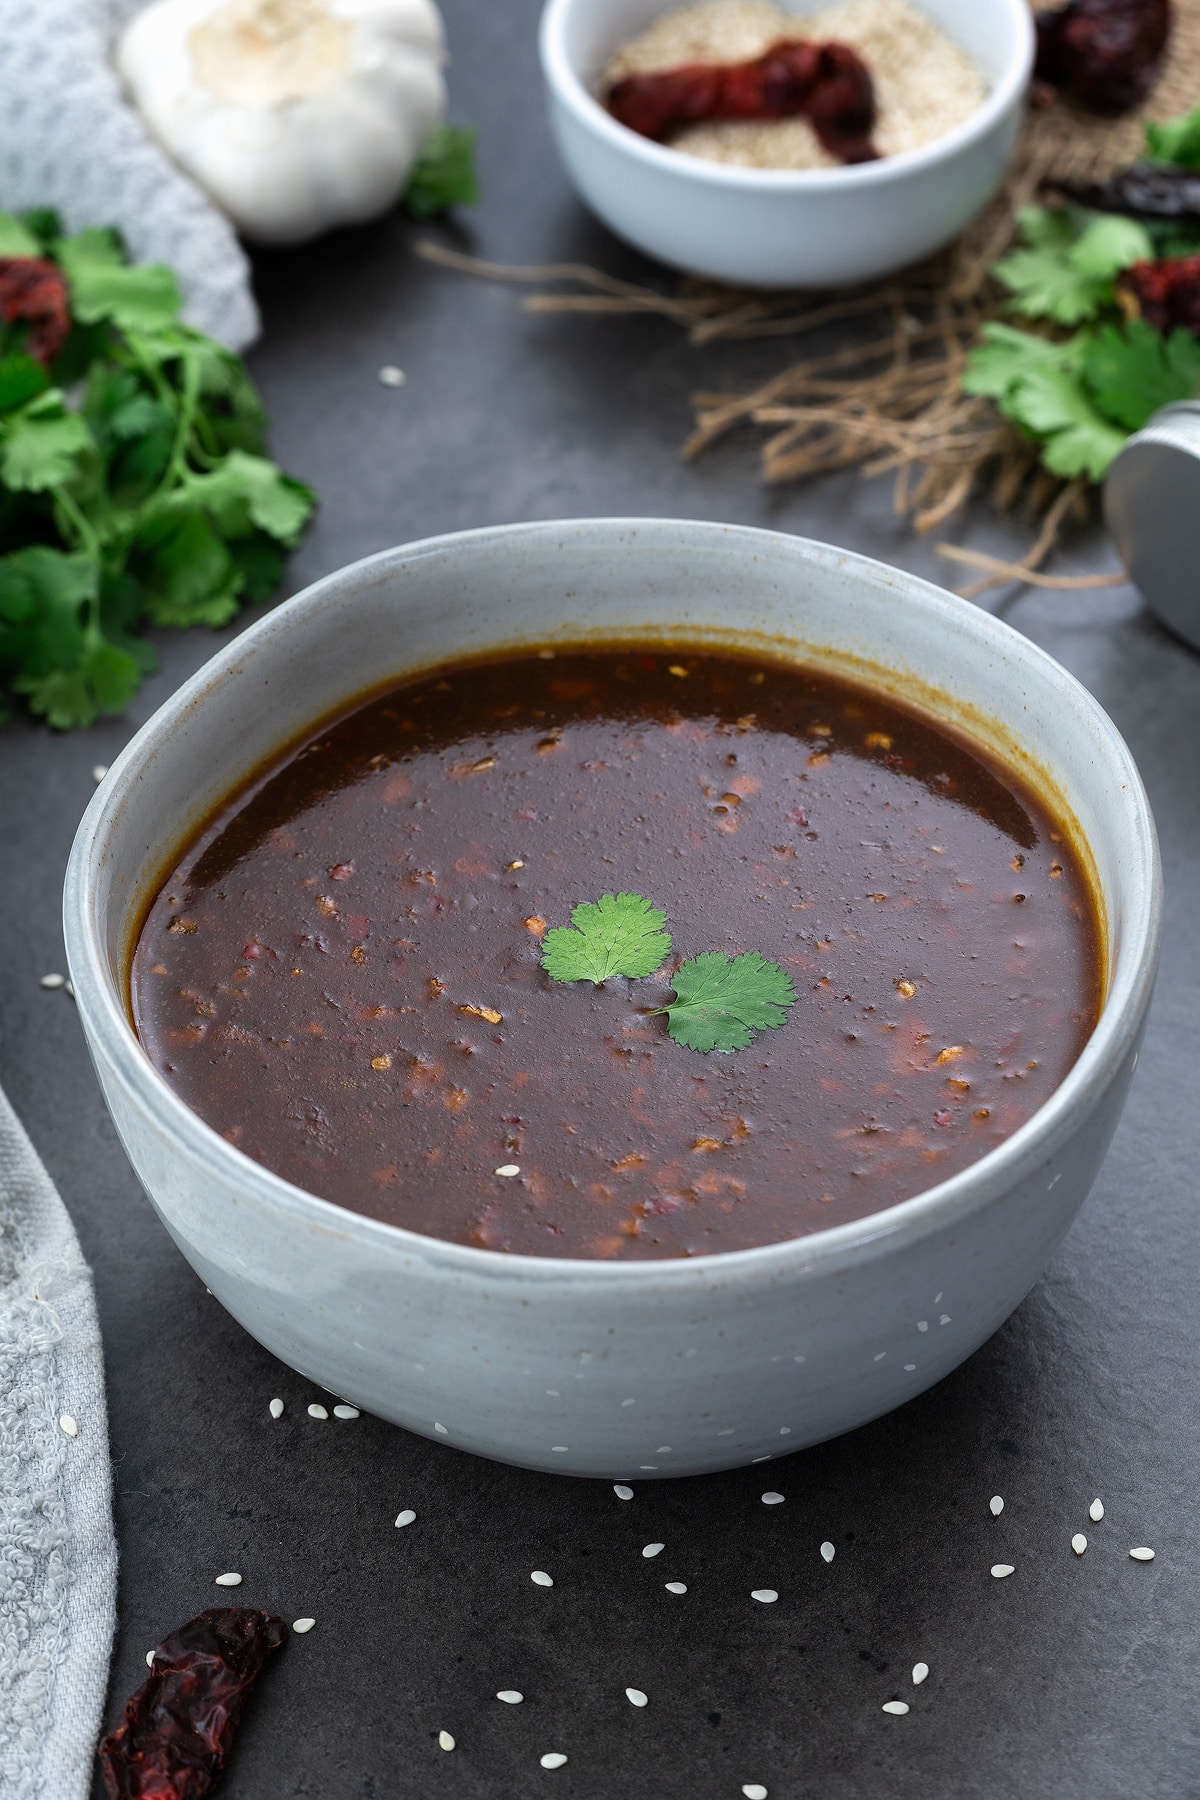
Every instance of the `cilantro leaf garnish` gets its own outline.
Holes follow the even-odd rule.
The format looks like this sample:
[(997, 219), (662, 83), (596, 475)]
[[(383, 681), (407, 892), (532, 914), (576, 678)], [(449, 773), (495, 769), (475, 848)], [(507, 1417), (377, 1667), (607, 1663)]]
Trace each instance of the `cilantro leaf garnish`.
[(1200, 105), (1184, 115), (1160, 122), (1146, 122), (1145, 127), (1145, 139), (1148, 156), (1152, 161), (1187, 168), (1200, 168)]
[(755, 1031), (782, 1025), (796, 996), (791, 976), (782, 968), (753, 951), (733, 957), (709, 951), (680, 966), (673, 978), (676, 999), (660, 1011), (667, 1015), (669, 1035), (681, 1045), (701, 1052), (738, 1050), (750, 1046)]
[(412, 217), (422, 220), (431, 218), (455, 205), (475, 203), (480, 196), (475, 164), (476, 130), (442, 124), (435, 128), (421, 149), (410, 173), (403, 204)]
[(585, 902), (576, 905), (571, 914), (573, 928), (559, 927), (547, 931), (542, 942), (542, 965), (554, 979), (565, 982), (587, 979), (598, 985), (615, 974), (635, 978), (647, 976), (657, 969), (671, 948), (670, 934), (664, 929), (666, 914), (637, 893), (603, 894), (597, 904)]
[(995, 263), (991, 272), (1012, 293), (1012, 309), (1026, 317), (1047, 319), (1067, 327), (1098, 317), (1114, 300), (1116, 275), (1134, 263), (1154, 257), (1153, 242), (1144, 225), (1120, 215), (1090, 215), (1073, 208), (1049, 209), (1031, 206), (1020, 209), (1017, 226), (1024, 246)]

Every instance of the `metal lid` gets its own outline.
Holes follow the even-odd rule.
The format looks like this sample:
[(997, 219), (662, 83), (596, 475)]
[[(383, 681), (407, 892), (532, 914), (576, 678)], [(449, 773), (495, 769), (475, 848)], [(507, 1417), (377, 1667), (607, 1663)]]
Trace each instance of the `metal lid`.
[(1200, 403), (1189, 401), (1163, 407), (1125, 445), (1111, 465), (1104, 487), (1104, 515), (1124, 566), (1152, 610), (1175, 634), (1200, 651)]

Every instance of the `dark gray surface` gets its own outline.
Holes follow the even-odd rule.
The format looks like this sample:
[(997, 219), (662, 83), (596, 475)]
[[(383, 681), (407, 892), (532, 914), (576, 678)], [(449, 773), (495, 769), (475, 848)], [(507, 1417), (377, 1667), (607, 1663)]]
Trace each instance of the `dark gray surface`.
[[(635, 1795), (724, 1800), (759, 1780), (775, 1800), (1003, 1796), (1099, 1800), (1200, 1795), (1196, 1269), (1200, 1266), (1195, 1022), (1200, 1011), (1200, 661), (1151, 623), (1129, 591), (1021, 598), (1008, 615), (1096, 692), (1131, 742), (1156, 806), (1168, 879), (1163, 973), (1132, 1097), (1091, 1200), (1046, 1277), (1006, 1327), (957, 1374), (889, 1419), (822, 1448), (728, 1476), (643, 1486), (623, 1505), (607, 1486), (510, 1471), (370, 1421), (315, 1423), (304, 1412), (314, 1392), (252, 1342), (206, 1294), (157, 1224), (113, 1138), (68, 998), (39, 990), (37, 976), (61, 965), (60, 877), (91, 774), (218, 641), (202, 632), (162, 640), (163, 667), (127, 719), (64, 739), (18, 723), (1, 735), (0, 1077), (66, 1197), (94, 1268), (106, 1348), (122, 1571), (110, 1717), (145, 1674), (144, 1652), (175, 1624), (223, 1596), (212, 1577), (232, 1567), (247, 1577), (234, 1598), (319, 1622), (278, 1657), (247, 1720), (224, 1793), (231, 1799), (405, 1800)], [(291, 587), (388, 543), (493, 521), (595, 513), (674, 514), (767, 524), (828, 539), (943, 577), (932, 549), (891, 517), (888, 489), (850, 478), (764, 495), (749, 442), (729, 442), (692, 469), (677, 462), (690, 393), (779, 365), (780, 344), (695, 352), (666, 323), (524, 316), (513, 290), (467, 282), (412, 259), (413, 229), (394, 221), (259, 265), (267, 335), (251, 360), (274, 418), (276, 454), (321, 491), (322, 515), (291, 569)], [(582, 257), (635, 275), (646, 268), (586, 220), (564, 185), (543, 122), (533, 51), (534, 0), (448, 4), (455, 116), (482, 123), (487, 199), (470, 226), (474, 248), (503, 260)], [(1012, 552), (1026, 537), (979, 512), (972, 541)], [(377, 385), (385, 361), (408, 371), (402, 391)], [(1084, 567), (1110, 553), (1093, 537), (1073, 548)], [(906, 1719), (880, 1713), (893, 1695), (913, 1702)], [(507, 1685), (527, 1694), (519, 1709), (492, 1698)], [(571, 1760), (550, 1774), (537, 1761), (552, 1748)], [(933, 1672), (915, 1692), (908, 1671), (921, 1658)], [(766, 1584), (782, 1594), (773, 1608), (748, 1598)], [(650, 1693), (643, 1712), (624, 1699), (627, 1684)], [(402, 1505), (420, 1514), (408, 1531), (391, 1525)], [(1091, 1546), (1077, 1562), (1068, 1540), (1082, 1528)], [(1143, 1542), (1158, 1552), (1146, 1567), (1126, 1554)], [(1108, 1516), (1093, 1527), (1086, 1507), (1099, 1493)], [(552, 1591), (529, 1583), (536, 1566), (555, 1574)], [(989, 1578), (995, 1560), (1017, 1565), (1006, 1583)], [(441, 1726), (459, 1740), (453, 1756), (436, 1748)], [(658, 1538), (669, 1550), (646, 1562), (639, 1548)], [(266, 1412), (273, 1393), (289, 1407), (278, 1424)]]

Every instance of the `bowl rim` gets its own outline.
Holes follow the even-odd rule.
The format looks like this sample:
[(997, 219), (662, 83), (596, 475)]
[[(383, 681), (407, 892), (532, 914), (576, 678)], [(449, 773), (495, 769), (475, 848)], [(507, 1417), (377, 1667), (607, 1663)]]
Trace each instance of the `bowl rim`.
[[(1162, 924), (1162, 878), (1154, 816), (1132, 754), (1111, 719), (1080, 681), (1040, 647), (994, 615), (906, 570), (817, 540), (753, 526), (682, 519), (604, 517), (524, 522), (446, 533), (375, 553), (332, 571), (253, 622), (170, 695), (116, 757), (84, 813), (71, 848), (64, 885), (63, 922), (68, 965), (82, 1024), (97, 1063), (102, 1057), (136, 1107), (194, 1163), (302, 1228), (367, 1240), (432, 1272), (498, 1285), (551, 1283), (710, 1288), (736, 1279), (830, 1272), (903, 1240), (916, 1242), (981, 1210), (1047, 1162), (1075, 1134), (1077, 1117), (1102, 1097), (1138, 1040), (1154, 983)], [(786, 548), (798, 561), (863, 576), (971, 626), (1052, 685), (1069, 691), (1104, 739), (1109, 792), (1121, 793), (1132, 812), (1128, 841), (1133, 865), (1141, 871), (1117, 945), (1114, 971), (1099, 1019), (1078, 1058), (1042, 1106), (1008, 1138), (956, 1174), (890, 1207), (797, 1238), (691, 1258), (656, 1258), (624, 1262), (498, 1252), (425, 1235), (350, 1210), (294, 1185), (233, 1147), (187, 1105), (154, 1068), (130, 1024), (99, 930), (93, 930), (95, 877), (124, 797), (142, 781), (142, 764), (180, 719), (203, 709), (208, 693), (238, 679), (255, 682), (254, 656), (285, 635), (296, 613), (320, 610), (332, 596), (407, 564), (455, 555), (461, 546), (520, 547), (539, 538), (560, 553), (588, 533), (614, 539), (665, 539), (677, 553), (684, 533), (696, 548), (741, 539), (748, 555)]]
[[(539, 53), (546, 84), (581, 126), (618, 151), (655, 170), (692, 184), (760, 194), (827, 195), (862, 189), (874, 190), (951, 160), (981, 139), (1018, 104), (1032, 74), (1035, 46), (1033, 19), (1027, 0), (973, 0), (974, 5), (988, 4), (1007, 19), (1011, 30), (1010, 56), (986, 99), (965, 120), (928, 144), (871, 162), (828, 169), (797, 170), (755, 169), (687, 155), (639, 135), (616, 121), (588, 90), (567, 53), (565, 41), (567, 22), (581, 0), (546, 0), (539, 26)], [(662, 11), (673, 10), (667, 0)]]

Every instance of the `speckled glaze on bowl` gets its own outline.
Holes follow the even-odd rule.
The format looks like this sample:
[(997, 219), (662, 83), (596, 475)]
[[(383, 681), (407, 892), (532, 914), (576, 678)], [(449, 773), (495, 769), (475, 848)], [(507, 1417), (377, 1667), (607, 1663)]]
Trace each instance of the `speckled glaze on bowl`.
[[(770, 532), (692, 522), (596, 520), (483, 529), (387, 551), (329, 577), (252, 626), (171, 698), (116, 760), (81, 823), (67, 872), (66, 947), (80, 1015), (106, 1100), (131, 1161), (168, 1231), (219, 1301), (267, 1347), (310, 1379), (372, 1412), (463, 1449), (544, 1470), (633, 1478), (701, 1472), (766, 1459), (845, 1431), (904, 1402), (948, 1373), (997, 1328), (1035, 1282), (1085, 1197), (1115, 1126), (1136, 1057), (1156, 963), (1161, 902), (1154, 824), (1129, 750), (1091, 697), (1040, 649), (978, 609), (906, 574), (840, 550)], [(1043, 1108), (999, 1148), (946, 1182), (877, 1215), (783, 1244), (690, 1260), (622, 1264), (509, 1256), (435, 1240), (349, 1213), (297, 1189), (241, 1155), (180, 1101), (144, 1056), (127, 1019), (125, 973), (131, 938), (161, 870), (206, 811), (282, 742), (384, 679), (487, 648), (623, 637), (662, 643), (672, 637), (749, 645), (862, 672), (863, 658), (890, 691), (931, 702), (1001, 749), (1073, 813), (1093, 858), (1108, 925), (1108, 992), (1101, 1020), (1074, 1068)]]
[[(615, 48), (683, 0), (547, 0), (540, 28), (540, 52), (553, 129), (565, 166), (581, 197), (613, 231), (647, 254), (680, 269), (739, 286), (825, 288), (871, 280), (925, 257), (957, 235), (997, 192), (1015, 147), (1033, 61), (1034, 35), (1028, 0), (915, 0), (976, 63), (988, 90), (982, 105), (957, 127), (917, 149), (851, 167), (794, 171), (745, 168), (685, 155), (634, 133), (614, 120), (591, 91)], [(829, 0), (781, 0), (800, 23)]]

